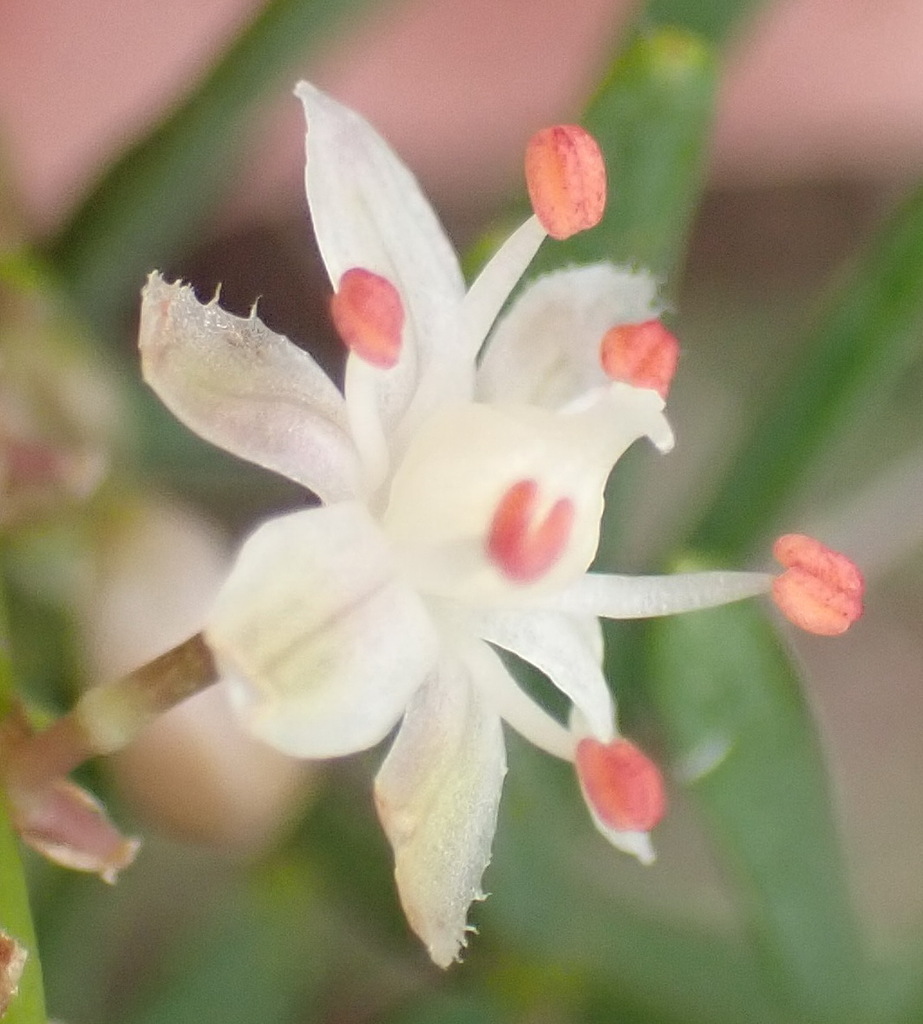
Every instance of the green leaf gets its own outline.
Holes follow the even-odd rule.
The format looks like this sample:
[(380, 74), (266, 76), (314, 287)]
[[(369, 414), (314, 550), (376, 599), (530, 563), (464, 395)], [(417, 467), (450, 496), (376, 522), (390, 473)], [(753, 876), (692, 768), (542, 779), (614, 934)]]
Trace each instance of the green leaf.
[(744, 944), (702, 926), (668, 918), (662, 910), (644, 909), (633, 895), (638, 880), (651, 881), (648, 871), (610, 847), (594, 830), (570, 766), (555, 760), (510, 736), (508, 772), (493, 860), (484, 881), (493, 894), (482, 907), (476, 905), (471, 916), (481, 932), (468, 953), (469, 966), (476, 967), (482, 958), (495, 967), (500, 981), (510, 975), (510, 956), (519, 956), (539, 979), (556, 979), (558, 988), (593, 991), (613, 1008), (611, 1020), (622, 1020), (633, 1007), (639, 1020), (699, 1024), (780, 1022), (755, 959)]
[(923, 190), (920, 186), (889, 219), (857, 265), (833, 291), (797, 351), (801, 354), (743, 441), (692, 538), (694, 548), (720, 553), (736, 561), (776, 527), (787, 505), (805, 484), (826, 448), (860, 413), (869, 416), (918, 349), (923, 326)]
[(46, 247), (47, 257), (89, 321), (105, 332), (140, 288), (147, 273), (178, 253), (219, 202), (232, 178), (246, 128), (259, 100), (282, 79), (295, 77), (309, 43), (317, 43), (335, 20), (359, 5), (362, 0), (271, 0), (176, 112), (122, 155), (89, 193), (68, 224)]
[[(0, 806), (0, 927), (20, 943), (29, 952), (18, 993), (4, 1017), (4, 1024), (45, 1024), (46, 1019), (43, 990), (42, 971), (18, 842), (5, 809)], [(9, 641), (4, 612), (0, 608), (0, 711), (5, 712), (12, 706), (15, 696), (11, 667)]]
[(747, 603), (652, 621), (650, 628), (650, 696), (667, 734), (673, 770), (697, 799), (730, 875), (735, 879), (749, 927), (778, 991), (789, 998), (791, 1009), (810, 1020), (849, 1019), (857, 1009), (864, 966), (822, 759), (811, 720), (788, 656), (759, 609)]
[(761, 5), (761, 0), (690, 0), (650, 0), (643, 16), (655, 24), (679, 26), (697, 33), (714, 42), (722, 42), (738, 26), (739, 22), (756, 11)]
[(617, 60), (588, 107), (583, 122), (599, 141), (606, 159), (609, 182), (608, 208), (601, 224), (566, 241), (544, 244), (531, 270), (543, 273), (558, 266), (606, 260), (647, 268), (659, 276), (669, 279), (682, 258), (696, 206), (702, 191), (717, 74), (713, 51), (702, 39), (680, 30), (665, 29), (637, 37)]
[(321, 985), (331, 967), (334, 951), (322, 922), (318, 921), (318, 904), (315, 887), (302, 865), (277, 863), (226, 895), (207, 920), (174, 942), (166, 972), (143, 1007), (128, 1016), (131, 1024), (178, 1024), (184, 1022), (223, 1024), (233, 1021), (258, 1021), (262, 1024), (285, 1024), (298, 1018), (298, 1008), (316, 1003)]

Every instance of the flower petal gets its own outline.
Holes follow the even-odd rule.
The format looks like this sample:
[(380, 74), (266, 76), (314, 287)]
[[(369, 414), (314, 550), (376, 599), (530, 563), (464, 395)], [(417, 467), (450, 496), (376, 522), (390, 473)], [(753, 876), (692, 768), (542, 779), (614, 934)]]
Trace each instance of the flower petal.
[(299, 482), (328, 502), (355, 496), (359, 478), (358, 458), (348, 432), (343, 396), (309, 355), (264, 326), (254, 315), (245, 319), (224, 312), (214, 300), (206, 305), (199, 303), (190, 287), (166, 282), (159, 274), (152, 273), (142, 293), (140, 345), (145, 379), (176, 417), (202, 437), (232, 453)]
[(378, 372), (381, 415), (387, 430), (393, 433), (420, 388), (430, 389), (425, 379), (434, 374), (451, 397), (465, 397), (470, 391), (473, 366), (463, 355), (459, 314), (465, 286), (455, 253), (417, 181), (392, 150), (362, 117), (304, 81), (295, 89), (304, 106), (308, 126), (306, 186), (317, 242), (334, 288), (345, 272), (357, 267), (385, 277), (400, 293), (406, 317), (400, 359), (392, 369)]
[(331, 757), (363, 749), (380, 741), (396, 723), (414, 690), (421, 684), (437, 659), (437, 640), (433, 623), (417, 594), (401, 582), (384, 538), (364, 507), (351, 502), (295, 513), (270, 520), (249, 538), (216, 601), (204, 633), (231, 688), (232, 702), (251, 732), (282, 751), (300, 757)]
[(472, 901), (482, 899), (481, 876), (488, 865), (506, 763), (500, 719), (471, 684), (468, 668), (459, 660), (447, 660), (413, 698), (394, 744), (377, 777), (374, 791), (379, 816), (395, 855), (395, 873), (401, 901), (411, 926), (424, 942), (435, 964), (447, 968), (466, 944), (467, 912)]
[(614, 737), (614, 706), (596, 651), (589, 641), (587, 627), (565, 615), (544, 610), (503, 608), (472, 614), (472, 625), (479, 637), (523, 658), (542, 672), (573, 702), (595, 738), (604, 744)]
[[(458, 405), (430, 418), (418, 432), (393, 480), (384, 524), (415, 584), (431, 592), (479, 603), (521, 602), (526, 595), (553, 590), (574, 580), (587, 569), (596, 551), (605, 483), (613, 464), (635, 439), (647, 433), (666, 446), (672, 438), (658, 394), (621, 384), (612, 384), (591, 396), (584, 409), (561, 413), (526, 406)], [(536, 579), (511, 580), (498, 569), (487, 548), (494, 518), (511, 489), (524, 482), (536, 483), (535, 520), (539, 521), (561, 500), (573, 505), (573, 517), (568, 516), (566, 536), (556, 537), (555, 558)]]
[(656, 617), (719, 606), (766, 593), (771, 589), (774, 577), (767, 573), (714, 571), (657, 576), (640, 576), (588, 573), (564, 589), (552, 594), (544, 595), (536, 602), (545, 607), (572, 614), (615, 619), (634, 619)]
[(525, 290), (494, 330), (477, 374), (476, 388), (479, 400), (517, 402), (559, 408), (607, 380), (600, 363), (600, 344), (607, 330), (616, 325), (648, 320), (657, 316), (661, 308), (656, 300), (657, 282), (648, 274), (601, 263), (556, 271), (538, 279)]

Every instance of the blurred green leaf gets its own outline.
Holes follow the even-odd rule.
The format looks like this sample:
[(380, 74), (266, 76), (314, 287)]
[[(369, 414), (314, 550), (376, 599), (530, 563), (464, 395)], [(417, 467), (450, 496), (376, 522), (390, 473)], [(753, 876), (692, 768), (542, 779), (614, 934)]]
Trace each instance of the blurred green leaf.
[(476, 969), (484, 959), (502, 980), (510, 973), (510, 957), (519, 957), (540, 978), (556, 979), (557, 987), (591, 993), (612, 1008), (611, 1020), (630, 1020), (629, 1009), (641, 1020), (682, 1024), (783, 1024), (784, 1016), (776, 1012), (757, 962), (742, 942), (641, 907), (627, 896), (635, 888), (631, 881), (648, 871), (606, 844), (593, 828), (570, 767), (509, 736), (510, 771), (506, 781), (494, 857), (484, 882), (493, 894), (483, 907), (475, 906), (472, 917), (481, 930), (468, 955), (468, 967)]
[(786, 506), (808, 480), (819, 456), (859, 412), (868, 416), (919, 347), (923, 329), (923, 190), (920, 186), (889, 219), (862, 258), (831, 293), (798, 350), (801, 354), (740, 446), (718, 490), (693, 535), (692, 546), (737, 560), (775, 528)]
[(67, 225), (45, 246), (45, 254), (86, 318), (104, 334), (140, 288), (147, 273), (176, 254), (220, 201), (233, 175), (248, 120), (253, 116), (257, 104), (280, 79), (294, 76), (308, 46), (324, 38), (333, 21), (358, 8), (364, 0), (271, 0), (176, 111), (112, 165), (84, 200)]
[(143, 1009), (129, 1015), (130, 1024), (226, 1024), (236, 1021), (251, 1021), (263, 1024), (283, 1024), (300, 1018), (299, 1010), (316, 1003), (319, 988), (330, 968), (333, 949), (326, 937), (319, 937), (316, 894), (309, 876), (300, 864), (277, 864), (230, 892), (207, 921), (173, 943), (169, 965)]
[(737, 885), (752, 933), (779, 992), (788, 997), (797, 1020), (863, 1019), (859, 1007), (864, 965), (832, 809), (832, 802), (815, 733), (792, 666), (780, 642), (758, 608), (744, 603), (721, 609), (653, 620), (650, 627), (650, 695), (667, 733), (674, 773), (694, 794), (710, 826), (710, 833)]
[(670, 0), (650, 0), (643, 16), (654, 24), (678, 26), (697, 33), (714, 42), (722, 42), (738, 25), (744, 18), (753, 13), (762, 5), (762, 0)]
[(583, 122), (596, 137), (605, 155), (609, 179), (608, 209), (600, 225), (563, 242), (545, 243), (533, 264), (530, 275), (570, 264), (591, 262), (603, 259), (646, 268), (669, 281), (682, 256), (703, 185), (717, 73), (714, 55), (706, 41), (680, 30), (664, 29), (637, 37), (616, 61), (587, 109)]
[[(18, 992), (4, 1018), (5, 1024), (46, 1024), (42, 978), (42, 971), (17, 838), (10, 824), (5, 808), (0, 807), (0, 927), (20, 943), (29, 952)], [(4, 609), (0, 606), (0, 713), (6, 713), (14, 703), (16, 694), (12, 676), (9, 641)]]

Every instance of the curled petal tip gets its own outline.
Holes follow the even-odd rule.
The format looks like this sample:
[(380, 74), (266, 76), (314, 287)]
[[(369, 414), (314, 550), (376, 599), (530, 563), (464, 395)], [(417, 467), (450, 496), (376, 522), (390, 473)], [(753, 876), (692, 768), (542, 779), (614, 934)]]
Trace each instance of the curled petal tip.
[(772, 593), (776, 604), (789, 620), (806, 631), (820, 635), (834, 636), (844, 632), (862, 615), (864, 586), (862, 574), (851, 560), (810, 537), (798, 533), (781, 536), (774, 544), (773, 555), (786, 570), (773, 581)]
[(331, 299), (330, 308), (335, 328), (346, 345), (367, 363), (382, 369), (389, 369), (395, 365), (400, 355), (404, 316), (403, 303), (396, 287), (387, 279), (366, 269), (350, 268), (341, 276), (337, 290)]
[(578, 776), (586, 799), (597, 817), (608, 827), (625, 832), (648, 832), (662, 819), (666, 808), (665, 790), (662, 775), (654, 762), (632, 743), (621, 738), (606, 744), (589, 737), (578, 742), (575, 759)]
[(610, 379), (627, 383), (636, 387), (655, 390), (666, 401), (678, 361), (679, 355), (679, 341), (656, 318), (641, 323), (617, 325), (605, 333), (600, 346), (600, 360), (603, 370)]
[(526, 182), (533, 210), (547, 233), (555, 239), (562, 240), (598, 224), (603, 215), (606, 199), (606, 174), (603, 156), (595, 139), (578, 125), (559, 125), (542, 129), (528, 142), (525, 159)]
[(538, 484), (533, 480), (522, 480), (510, 487), (502, 497), (493, 516), (486, 544), (488, 557), (509, 579), (521, 583), (532, 582), (545, 574), (560, 558), (570, 538), (575, 512), (573, 502), (567, 498), (557, 499), (541, 520), (537, 518)]

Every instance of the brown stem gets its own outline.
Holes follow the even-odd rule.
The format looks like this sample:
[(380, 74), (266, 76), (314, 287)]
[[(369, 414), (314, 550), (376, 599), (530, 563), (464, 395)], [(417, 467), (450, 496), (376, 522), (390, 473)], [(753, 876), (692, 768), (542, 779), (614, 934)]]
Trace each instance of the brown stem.
[(176, 647), (118, 680), (101, 684), (85, 692), (71, 711), (42, 732), (11, 737), (3, 756), (3, 770), (8, 787), (33, 793), (62, 777), (93, 756), (110, 753), (124, 746), (144, 727), (164, 712), (216, 682), (219, 676), (213, 657), (201, 634), (196, 634)]

